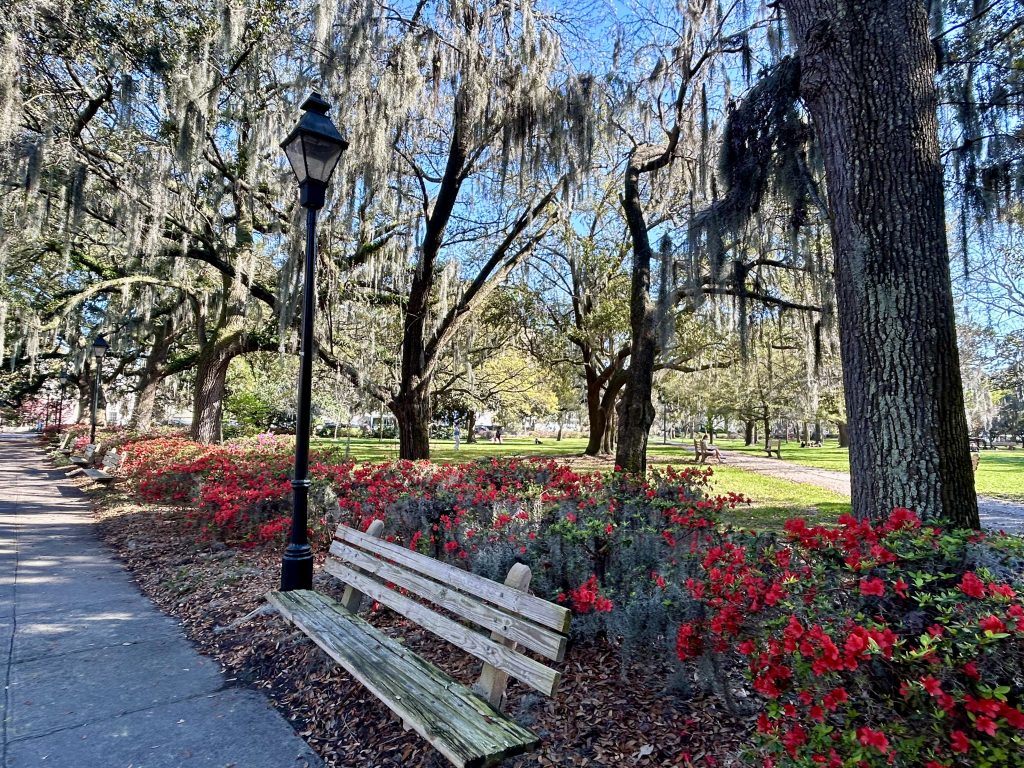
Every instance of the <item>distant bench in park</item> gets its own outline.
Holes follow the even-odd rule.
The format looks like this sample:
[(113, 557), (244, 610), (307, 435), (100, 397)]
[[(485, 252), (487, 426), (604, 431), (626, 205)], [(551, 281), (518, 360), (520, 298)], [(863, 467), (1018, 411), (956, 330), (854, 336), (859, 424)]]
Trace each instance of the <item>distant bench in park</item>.
[(700, 464), (706, 461), (710, 464), (710, 457), (716, 457), (718, 465), (722, 463), (723, 459), (720, 453), (717, 449), (713, 447), (709, 448), (700, 441), (693, 439), (695, 459), (695, 463)]
[(762, 450), (766, 452), (767, 458), (771, 458), (773, 454), (781, 460), (781, 439), (770, 439)]
[(88, 444), (83, 450), (82, 454), (70, 456), (69, 461), (74, 468), (67, 476), (83, 475), (100, 484), (107, 484), (115, 480), (114, 472), (121, 463), (121, 457), (114, 448), (103, 452), (103, 457), (100, 467), (93, 466), (96, 456), (101, 451), (102, 445)]

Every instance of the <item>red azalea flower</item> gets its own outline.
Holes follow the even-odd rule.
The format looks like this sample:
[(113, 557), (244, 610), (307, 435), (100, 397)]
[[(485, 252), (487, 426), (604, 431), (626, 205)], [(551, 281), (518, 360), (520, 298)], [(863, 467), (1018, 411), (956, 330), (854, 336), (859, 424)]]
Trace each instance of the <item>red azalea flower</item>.
[(950, 735), (950, 740), (951, 748), (954, 752), (961, 753), (966, 753), (970, 748), (970, 743), (965, 733), (960, 730), (953, 730)]
[(996, 615), (990, 615), (980, 620), (979, 625), (983, 631), (994, 633), (1002, 633), (1006, 631), (1006, 626)]
[(943, 693), (940, 681), (936, 678), (932, 676), (925, 676), (919, 679), (927, 693), (932, 696), (938, 696)]
[(986, 733), (991, 736), (996, 736), (997, 725), (995, 721), (986, 716), (978, 716), (975, 721), (975, 728), (979, 731)]
[(966, 572), (963, 576), (960, 584), (958, 585), (960, 590), (967, 595), (979, 599), (984, 598), (986, 594), (985, 584), (972, 572)]
[(865, 578), (860, 580), (860, 593), (865, 596), (876, 596), (880, 597), (884, 596), (885, 590), (884, 582), (879, 578)]
[(873, 747), (883, 753), (889, 752), (889, 741), (883, 732), (865, 726), (857, 729), (857, 737), (861, 744), (866, 747)]

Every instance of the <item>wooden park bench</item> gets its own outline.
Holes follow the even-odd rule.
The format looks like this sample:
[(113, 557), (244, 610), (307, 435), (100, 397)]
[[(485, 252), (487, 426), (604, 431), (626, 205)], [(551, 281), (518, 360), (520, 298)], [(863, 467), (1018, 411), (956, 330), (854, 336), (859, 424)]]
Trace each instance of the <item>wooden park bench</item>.
[(94, 444), (90, 444), (85, 446), (82, 453), (78, 455), (69, 456), (69, 462), (77, 468), (83, 468), (91, 466), (92, 463), (99, 446)]
[(694, 450), (696, 463), (699, 464), (706, 462), (710, 463), (710, 456), (716, 456), (718, 465), (722, 463), (722, 456), (712, 448), (711, 449), (701, 445), (701, 441), (694, 440)]
[[(266, 596), (271, 604), (403, 720), (405, 727), (413, 729), (457, 767), (487, 766), (537, 747), (539, 738), (500, 712), (509, 675), (548, 697), (554, 695), (561, 674), (518, 650), (519, 646), (557, 662), (564, 658), (570, 610), (527, 593), (531, 570), (523, 564), (514, 564), (503, 585), (380, 539), (383, 524), (376, 520), (365, 534), (342, 525), (338, 528), (324, 569), (347, 585), (341, 603), (314, 591), (271, 592)], [(365, 596), (389, 608), (484, 662), (482, 673), (471, 690), (356, 615)]]
[(707, 458), (707, 454), (706, 450), (702, 448), (698, 440), (694, 439), (693, 441), (695, 458), (695, 462), (699, 464), (703, 463)]
[(51, 456), (60, 453), (66, 455), (70, 455), (72, 451), (72, 447), (74, 436), (71, 432), (66, 432), (52, 449)]
[(766, 452), (768, 458), (771, 458), (773, 454), (781, 460), (781, 439), (777, 438), (778, 439), (770, 439), (763, 450)]
[(991, 442), (992, 449), (1005, 448), (1012, 450), (1016, 449), (1017, 446), (1015, 440), (996, 439)]
[(111, 483), (116, 477), (111, 473), (118, 467), (121, 461), (119, 454), (114, 450), (108, 450), (104, 455), (101, 468), (85, 467), (83, 470), (84, 474), (94, 481), (103, 484)]

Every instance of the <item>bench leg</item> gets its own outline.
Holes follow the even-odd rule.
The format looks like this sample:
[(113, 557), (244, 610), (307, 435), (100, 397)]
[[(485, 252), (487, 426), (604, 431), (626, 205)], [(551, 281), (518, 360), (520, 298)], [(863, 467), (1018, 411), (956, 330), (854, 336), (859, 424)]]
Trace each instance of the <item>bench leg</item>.
[[(479, 679), (473, 687), (475, 691), (485, 698), (494, 708), (501, 710), (508, 678), (507, 673), (485, 663)], [(526, 592), (529, 586), (532, 574), (528, 566), (517, 562), (510, 570), (504, 583), (509, 587), (516, 590)], [(491, 634), (491, 639), (514, 649), (517, 644), (494, 631)]]
[[(360, 609), (364, 594), (347, 584), (340, 603), (347, 611), (353, 614), (357, 613)], [(382, 520), (374, 520), (370, 525), (366, 531), (367, 535), (377, 538), (381, 537), (383, 532), (384, 524)]]

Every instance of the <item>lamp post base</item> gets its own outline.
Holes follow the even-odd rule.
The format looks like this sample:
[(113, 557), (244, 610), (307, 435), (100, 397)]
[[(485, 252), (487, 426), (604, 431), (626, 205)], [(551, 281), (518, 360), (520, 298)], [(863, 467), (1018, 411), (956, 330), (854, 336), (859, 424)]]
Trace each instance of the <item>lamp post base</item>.
[(308, 590), (312, 589), (313, 561), (313, 555), (311, 547), (307, 544), (302, 545), (290, 544), (283, 555), (281, 577), (281, 591), (288, 591), (300, 589)]

